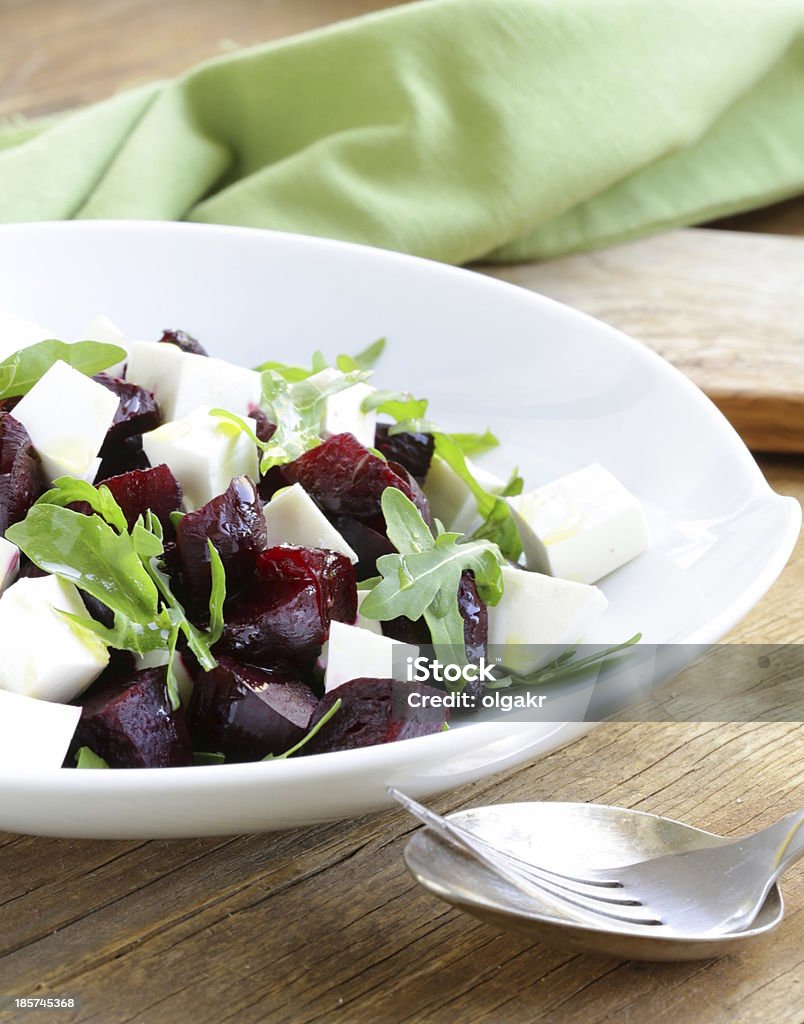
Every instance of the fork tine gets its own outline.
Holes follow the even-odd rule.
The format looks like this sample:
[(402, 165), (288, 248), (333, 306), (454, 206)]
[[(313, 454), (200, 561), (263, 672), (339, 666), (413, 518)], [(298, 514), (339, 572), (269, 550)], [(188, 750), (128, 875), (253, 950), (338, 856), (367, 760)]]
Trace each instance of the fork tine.
[[(450, 822), (452, 826), (470, 836), (476, 841), (518, 865), (524, 870), (535, 872), (556, 884), (566, 885), (568, 883), (592, 887), (615, 889), (624, 889), (623, 883), (613, 878), (584, 878), (559, 872), (525, 860), (505, 851), (500, 850), (483, 838), (465, 829), (460, 825)], [(601, 895), (601, 899), (606, 898)]]
[[(507, 881), (526, 893), (540, 895), (547, 894), (555, 898), (558, 902), (584, 911), (587, 915), (622, 924), (631, 924), (643, 926), (660, 926), (664, 923), (647, 907), (637, 900), (604, 897), (599, 890), (588, 893), (561, 885), (522, 869), (519, 865), (525, 862), (518, 861), (512, 864), (506, 854), (484, 843), (485, 850), (470, 839), (472, 835), (461, 828), (461, 838), (472, 853)], [(439, 830), (438, 834), (444, 838), (445, 833)]]
[(578, 883), (566, 884), (543, 875), (537, 870), (533, 870), (526, 866), (519, 866), (522, 862), (511, 863), (506, 854), (502, 853), (500, 855), (503, 860), (510, 864), (511, 868), (519, 872), (523, 877), (531, 879), (535, 883), (554, 887), (564, 892), (587, 898), (603, 904), (609, 904), (613, 906), (624, 906), (635, 907), (643, 905), (641, 901), (630, 894), (619, 896), (606, 895), (599, 888), (583, 887)]
[(554, 896), (561, 902), (585, 911), (589, 915), (603, 918), (620, 923), (654, 927), (663, 925), (662, 920), (657, 917), (646, 907), (640, 903), (619, 904), (603, 900), (599, 897), (586, 897), (579, 893), (543, 882), (533, 883), (535, 887)]
[(541, 877), (532, 869), (526, 874), (521, 865), (527, 863), (510, 857), (484, 840), (439, 815), (392, 787), (388, 787), (388, 792), (416, 817), (430, 827), (442, 838), (467, 851), (502, 877), (525, 893), (551, 896), (560, 903), (580, 909), (590, 916), (612, 920), (622, 924), (633, 924), (645, 926), (659, 926), (663, 923), (638, 901), (606, 898), (597, 893), (587, 894)]

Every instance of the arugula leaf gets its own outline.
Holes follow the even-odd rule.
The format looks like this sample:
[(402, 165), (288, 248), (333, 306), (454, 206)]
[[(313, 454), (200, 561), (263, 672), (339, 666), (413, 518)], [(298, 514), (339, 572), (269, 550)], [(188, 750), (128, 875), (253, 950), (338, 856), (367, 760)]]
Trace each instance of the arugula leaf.
[(208, 546), (210, 559), (211, 579), (211, 592), (209, 604), (210, 617), (207, 642), (210, 646), (215, 644), (222, 636), (224, 625), (223, 609), (226, 596), (226, 583), (225, 570), (219, 553), (209, 539)]
[(300, 367), (293, 366), (274, 361), (267, 361), (260, 364), (254, 368), (257, 372), (263, 373), (268, 372), (272, 372), (276, 373), (289, 383), (291, 383), (303, 380), (312, 375), (313, 371)]
[(398, 421), (422, 420), (427, 410), (428, 403), (426, 399), (417, 399), (409, 392), (404, 392), (389, 390), (377, 390), (365, 398), (361, 404), (361, 408), (363, 412), (375, 411), (389, 415)]
[(383, 493), (381, 501), (389, 538), (399, 552), (382, 556), (376, 562), (382, 578), (362, 601), (360, 613), (371, 619), (386, 621), (402, 615), (414, 621), (423, 616), (429, 628), (434, 646), (452, 648), (454, 661), (465, 664), (464, 624), (459, 610), (457, 597), (462, 571), (472, 570), (479, 595), (487, 604), (496, 605), (502, 594), (502, 555), (496, 545), (484, 540), (466, 540), (462, 535), (441, 530), (434, 538), (416, 506), (397, 488), (387, 488)]
[(110, 629), (90, 620), (80, 621), (108, 645), (142, 654), (165, 647), (170, 626), (169, 619), (159, 610), (159, 593), (145, 569), (129, 532), (119, 533), (98, 516), (89, 516), (52, 504), (36, 504), (30, 510), (26, 518), (8, 529), (6, 536), (40, 568), (69, 581), (107, 606), (114, 614), (114, 626)]
[[(522, 545), (519, 533), (510, 507), (503, 496), (493, 494), (485, 489), (476, 479), (467, 465), (465, 456), (460, 447), (449, 434), (435, 432), (435, 456), (442, 458), (464, 482), (474, 496), (483, 523), (473, 534), (473, 538), (492, 541), (499, 547), (505, 557), (516, 562), (522, 553)], [(515, 487), (519, 478), (517, 476), (507, 487)]]
[(468, 456), (485, 453), (499, 446), (500, 441), (488, 428), (483, 434), (475, 433), (452, 433), (448, 436), (457, 444), (464, 456)]
[[(141, 553), (142, 564), (156, 587), (166, 607), (164, 612), (169, 618), (171, 630), (178, 627), (184, 635), (192, 652), (204, 670), (209, 671), (216, 667), (217, 663), (211, 652), (210, 648), (215, 641), (209, 633), (205, 633), (192, 624), (182, 606), (172, 591), (170, 580), (161, 563), (161, 557), (164, 553), (162, 529), (158, 519), (149, 511), (146, 516), (146, 527), (138, 521), (132, 532)], [(212, 574), (217, 574), (223, 571), (217, 551), (211, 561)], [(211, 615), (213, 612), (212, 597), (210, 603)]]
[(313, 354), (311, 362), (311, 366), (313, 374), (317, 374), (325, 369), (329, 368), (329, 364), (324, 353), (317, 349)]
[(642, 634), (638, 633), (627, 640), (582, 658), (576, 659), (577, 651), (573, 649), (564, 652), (552, 662), (528, 675), (513, 673), (487, 684), (487, 688), (506, 688), (512, 685), (531, 686), (555, 682), (559, 679), (573, 676), (595, 665), (604, 663), (611, 658), (622, 654), (642, 640)]
[[(173, 708), (179, 707), (178, 690), (173, 664), (179, 632), (183, 633), (200, 664), (208, 671), (217, 664), (209, 648), (219, 639), (223, 628), (223, 606), (225, 598), (225, 573), (218, 551), (210, 547), (212, 590), (210, 601), (210, 630), (205, 633), (193, 625), (172, 590), (160, 561), (164, 554), (163, 531), (158, 519), (149, 511), (128, 530), (122, 512), (107, 487), (98, 489), (70, 478), (61, 478), (30, 510), (26, 518), (8, 529), (7, 536), (39, 567), (69, 581), (113, 611), (113, 626), (109, 628), (95, 621), (62, 613), (65, 617), (102, 640), (108, 646), (142, 655), (154, 650), (168, 650), (168, 690)], [(76, 500), (87, 501), (100, 515), (87, 516), (62, 506)]]
[(524, 486), (524, 479), (519, 474), (517, 469), (514, 469), (509, 479), (503, 488), (499, 493), (499, 497), (513, 497), (521, 494)]
[(211, 415), (226, 419), (239, 427), (262, 452), (260, 471), (263, 476), (272, 467), (290, 462), (321, 443), (320, 429), (326, 398), (366, 379), (367, 375), (363, 370), (339, 375), (327, 384), (314, 383), (306, 379), (291, 384), (275, 371), (268, 370), (263, 373), (261, 407), (270, 421), (276, 425), (276, 429), (269, 441), (261, 441), (245, 419), (222, 409), (213, 409)]
[(172, 708), (175, 712), (181, 705), (181, 697), (179, 681), (175, 669), (175, 661), (177, 654), (177, 648), (179, 633), (179, 629), (178, 625), (174, 625), (170, 633), (168, 641), (168, 658), (166, 678), (167, 694)]
[(259, 472), (264, 476), (270, 468), (293, 461), (301, 455), (320, 444), (319, 424), (313, 424), (312, 418), (303, 414), (293, 401), (289, 383), (275, 371), (268, 370), (263, 373), (261, 407), (272, 423), (276, 424), (276, 430), (268, 441), (261, 441), (249, 423), (241, 417), (222, 409), (212, 409), (211, 415), (225, 419), (237, 425), (257, 447), (262, 454)]
[[(276, 361), (266, 361), (255, 367), (257, 372), (265, 372), (270, 371), (278, 374), (289, 383), (295, 383), (305, 380), (314, 374), (330, 366), (324, 354), (317, 350), (313, 356), (310, 369), (291, 365)], [(336, 356), (335, 367), (345, 373), (369, 370), (381, 355), (385, 347), (385, 338), (380, 338), (365, 349), (353, 356), (343, 354)]]
[[(336, 377), (324, 383), (310, 379), (293, 384), (289, 389), (291, 401), (300, 414), (313, 417), (312, 425), (318, 426), (324, 407), (325, 400), (333, 395), (368, 379), (371, 374), (367, 371), (356, 370), (346, 373), (336, 372)], [(319, 420), (314, 420), (317, 415)]]
[(353, 356), (339, 355), (336, 360), (336, 367), (343, 372), (349, 372), (355, 370), (370, 370), (383, 353), (387, 340), (383, 337), (378, 339), (363, 350)]
[(87, 747), (80, 747), (75, 754), (76, 768), (81, 769), (109, 769), (109, 764), (102, 758)]
[(293, 746), (280, 755), (269, 754), (260, 760), (267, 761), (278, 759), (285, 759), (291, 756), (308, 743), (337, 712), (342, 705), (342, 701), (339, 697), (333, 705), (309, 731), (306, 735)]
[(127, 352), (118, 346), (92, 341), (83, 341), (70, 344), (53, 339), (40, 342), (23, 349), (0, 362), (0, 399), (24, 396), (57, 361), (62, 361), (85, 374), (91, 376), (125, 359)]
[(425, 434), (434, 434), (440, 429), (434, 422), (426, 418), (411, 418), (407, 419), (401, 419), (389, 427), (388, 432), (389, 436), (393, 436), (402, 433)]
[(108, 523), (122, 533), (128, 530), (127, 522), (121, 509), (108, 487), (102, 484), (97, 488), (86, 481), (66, 476), (62, 476), (55, 480), (52, 488), (44, 493), (35, 504), (66, 506), (76, 502), (85, 502)]
[(215, 765), (225, 763), (225, 757), (222, 753), (214, 752), (196, 752), (193, 753), (193, 762), (195, 766)]

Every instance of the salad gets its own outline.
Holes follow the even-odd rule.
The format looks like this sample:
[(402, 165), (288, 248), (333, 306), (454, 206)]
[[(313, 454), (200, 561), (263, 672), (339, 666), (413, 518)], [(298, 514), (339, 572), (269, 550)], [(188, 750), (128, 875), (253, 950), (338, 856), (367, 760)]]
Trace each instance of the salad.
[[(595, 464), (528, 491), (517, 473), (501, 481), (472, 460), (499, 444), (491, 433), (447, 433), (430, 419), (427, 402), (408, 393), (377, 389), (369, 382), (385, 341), (331, 362), (316, 352), (309, 368), (269, 361), (251, 370), (208, 355), (198, 340), (181, 331), (166, 330), (159, 340), (128, 342), (110, 320), (98, 317), (85, 332), (93, 341), (61, 342), (35, 324), (0, 314), (0, 667), (0, 762), (10, 767), (132, 768), (272, 760), (384, 743), (442, 731), (449, 717), (475, 711), (485, 689), (516, 686), (560, 668), (608, 605), (596, 582), (645, 550), (649, 540), (642, 506), (607, 469)], [(400, 665), (454, 665), (455, 674), (403, 675)], [(489, 675), (485, 663), (490, 646), (502, 652), (503, 669)]]

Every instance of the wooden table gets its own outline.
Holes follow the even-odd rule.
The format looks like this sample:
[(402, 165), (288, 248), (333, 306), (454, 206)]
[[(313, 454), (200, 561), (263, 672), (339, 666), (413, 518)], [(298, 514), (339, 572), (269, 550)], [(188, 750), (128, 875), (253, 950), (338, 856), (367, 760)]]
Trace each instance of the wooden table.
[[(92, 842), (4, 836), (0, 846), (0, 993), (76, 995), (84, 1003), (79, 1012), (42, 1014), (44, 1020), (100, 1022), (327, 1022), (461, 1022), (483, 1024), (591, 1022), (800, 1023), (804, 1015), (804, 874), (794, 872), (785, 884), (787, 919), (772, 940), (738, 956), (693, 965), (640, 965), (555, 951), (488, 928), (442, 905), (413, 884), (402, 863), (401, 850), (414, 825), (399, 812), (278, 835), (179, 842)], [(101, 97), (122, 85), (168, 75), (229, 46), (256, 42), (388, 5), (370, 0), (173, 0), (94, 0), (0, 0), (0, 115), (48, 113)], [(435, 801), (441, 810), (488, 801), (547, 798), (615, 803), (674, 816), (728, 835), (760, 826), (803, 804), (802, 726), (787, 724), (700, 724), (604, 725), (569, 748)], [(804, 640), (804, 549), (802, 545), (771, 592), (728, 638), (733, 641), (779, 642)], [(595, 262), (578, 265), (569, 285), (565, 266), (558, 278), (574, 300), (659, 346), (672, 340), (652, 304), (607, 305), (587, 282)], [(740, 218), (729, 227), (804, 235), (804, 202)], [(804, 498), (804, 462), (797, 457), (765, 456), (760, 464), (776, 490)], [(511, 268), (509, 276), (549, 290), (557, 275), (548, 266)], [(661, 245), (690, 247), (687, 233)]]

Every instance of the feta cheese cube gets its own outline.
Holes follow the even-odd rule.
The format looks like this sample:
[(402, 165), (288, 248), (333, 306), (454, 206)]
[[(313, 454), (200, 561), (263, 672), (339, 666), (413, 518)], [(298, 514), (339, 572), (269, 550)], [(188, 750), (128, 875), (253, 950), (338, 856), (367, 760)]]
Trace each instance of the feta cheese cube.
[[(377, 416), (376, 411), (363, 412), (361, 406), (366, 397), (377, 390), (361, 381), (325, 398), (321, 424), (321, 432), (324, 439), (340, 433), (350, 433), (361, 443), (367, 447), (374, 447)], [(333, 368), (326, 368), (294, 386), (292, 393), (299, 395), (302, 390), (313, 386), (322, 391), (339, 378), (346, 376), (340, 371)]]
[(34, 322), (26, 320), (0, 309), (0, 361), (5, 359), (24, 348), (28, 347), (41, 341), (56, 338), (54, 332)]
[(594, 464), (510, 500), (522, 540), (528, 568), (580, 583), (594, 583), (643, 552), (648, 544), (647, 524), (641, 504), (614, 476), (598, 464)]
[(51, 481), (64, 475), (93, 481), (99, 464), (96, 458), (118, 409), (118, 396), (59, 359), (21, 400), (14, 410), (14, 417), (24, 425), (41, 459), (45, 476)]
[(90, 619), (75, 585), (54, 576), (18, 579), (0, 598), (0, 688), (27, 696), (55, 702), (68, 702), (80, 694), (92, 683), (108, 664), (109, 656), (105, 645), (93, 634), (65, 618), (59, 612), (64, 611), (83, 619)]
[(396, 641), (370, 630), (333, 621), (330, 628), (325, 679), (325, 691), (329, 692), (346, 682), (360, 677), (381, 678), (405, 678), (403, 671), (394, 672), (394, 653), (396, 652), (398, 669), (404, 663), (404, 659), (418, 656), (418, 647)]
[(184, 354), (179, 370), (172, 404), (162, 411), (166, 418), (177, 419), (187, 415), (199, 406), (223, 409), (234, 414), (245, 416), (250, 413), (259, 405), (262, 393), (262, 378), (259, 372), (221, 360), (194, 354)]
[(173, 412), (176, 391), (183, 362), (190, 357), (175, 345), (167, 343), (139, 341), (135, 341), (130, 344), (125, 379), (153, 393), (157, 400), (164, 420), (174, 419)]
[(358, 557), (339, 532), (334, 528), (300, 484), (297, 483), (276, 493), (264, 509), (270, 544), (287, 544), (332, 550), (347, 556), (353, 564), (358, 562)]
[(18, 548), (9, 541), (4, 538), (0, 537), (0, 595), (13, 583), (17, 576), (20, 563), (20, 553)]
[(0, 771), (13, 772), (23, 770), (43, 770), (60, 768), (67, 753), (81, 715), (81, 707), (39, 700), (0, 689)]
[[(224, 492), (235, 477), (245, 475), (256, 481), (258, 477), (258, 456), (256, 446), (243, 431), (230, 421), (210, 415), (210, 407), (200, 407), (184, 418), (167, 423), (153, 431), (143, 435), (143, 448), (152, 466), (166, 463), (182, 486), (186, 509), (192, 512)], [(250, 424), (256, 432), (256, 423), (250, 419)]]
[[(357, 597), (358, 613), (354, 625), (362, 630), (368, 631), (378, 636), (383, 636), (381, 623), (376, 620), (368, 619), (360, 613), (360, 606), (363, 600), (371, 590), (364, 589), (357, 589)], [(321, 652), (317, 660), (317, 664), (320, 670), (324, 671), (327, 668), (329, 656), (329, 641), (326, 641), (322, 646)]]
[[(441, 458), (434, 456), (424, 484), (424, 491), (428, 499), (430, 510), (433, 517), (439, 519), (447, 529), (467, 534), (472, 532), (482, 523), (477, 510), (476, 499), (463, 479)], [(500, 493), (505, 487), (505, 482), (487, 470), (466, 459), (466, 466), (484, 489), (494, 494)]]
[(512, 566), (502, 566), (504, 592), (498, 604), (488, 607), (489, 639), (490, 653), (512, 671), (527, 674), (555, 659), (567, 646), (577, 643), (597, 621), (608, 606), (607, 599), (598, 588), (551, 577)]
[[(95, 317), (87, 326), (79, 340), (86, 339), (116, 345), (128, 351), (122, 330), (108, 317), (102, 314)], [(114, 377), (121, 377), (124, 372), (127, 360), (125, 359), (119, 363), (109, 367), (104, 372)]]
[(322, 427), (322, 434), (325, 439), (340, 433), (351, 433), (360, 443), (371, 448), (375, 446), (375, 438), (377, 415), (375, 410), (364, 412), (361, 404), (375, 389), (363, 382), (359, 382), (326, 398)]

